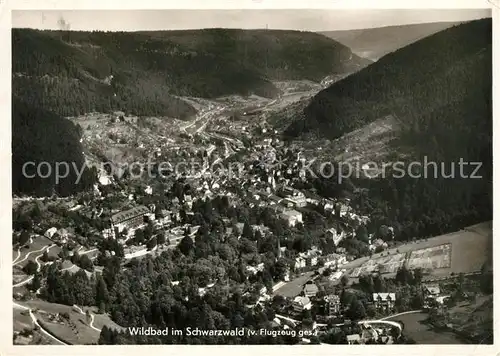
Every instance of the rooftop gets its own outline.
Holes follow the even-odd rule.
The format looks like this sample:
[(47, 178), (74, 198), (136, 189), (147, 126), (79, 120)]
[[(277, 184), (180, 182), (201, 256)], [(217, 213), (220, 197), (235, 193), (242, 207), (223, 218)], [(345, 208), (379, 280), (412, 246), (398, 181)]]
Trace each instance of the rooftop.
[(120, 223), (127, 220), (131, 219), (140, 215), (143, 215), (149, 213), (149, 209), (147, 207), (143, 206), (137, 206), (137, 207), (124, 211), (118, 213), (113, 215), (111, 219), (114, 224)]
[(308, 297), (304, 297), (298, 296), (294, 299), (294, 303), (299, 304), (303, 306), (304, 306), (310, 303), (310, 299)]
[(396, 296), (395, 293), (373, 293), (373, 300), (378, 300), (385, 301), (389, 300), (394, 301), (396, 300)]

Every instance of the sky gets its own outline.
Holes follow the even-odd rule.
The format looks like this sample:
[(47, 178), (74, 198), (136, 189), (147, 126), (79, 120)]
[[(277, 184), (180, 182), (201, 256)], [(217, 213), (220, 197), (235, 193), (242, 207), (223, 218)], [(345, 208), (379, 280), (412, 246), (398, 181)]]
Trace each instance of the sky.
[(370, 28), (396, 25), (438, 22), (456, 22), (491, 17), (491, 9), (445, 9), (441, 10), (429, 9), (350, 10), (329, 9), (325, 10), (265, 10), (12, 10), (12, 27), (18, 28), (119, 31), (160, 30), (172, 30), (210, 28), (216, 27), (253, 29), (258, 28), (302, 30), (309, 31), (326, 31)]

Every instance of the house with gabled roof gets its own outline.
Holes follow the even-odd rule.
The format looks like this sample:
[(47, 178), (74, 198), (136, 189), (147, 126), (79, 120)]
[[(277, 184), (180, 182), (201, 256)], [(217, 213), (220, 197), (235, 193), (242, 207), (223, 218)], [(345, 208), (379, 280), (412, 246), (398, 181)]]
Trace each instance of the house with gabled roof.
[(394, 293), (373, 293), (373, 301), (376, 308), (379, 309), (389, 310), (394, 308), (395, 303), (396, 299), (396, 294)]

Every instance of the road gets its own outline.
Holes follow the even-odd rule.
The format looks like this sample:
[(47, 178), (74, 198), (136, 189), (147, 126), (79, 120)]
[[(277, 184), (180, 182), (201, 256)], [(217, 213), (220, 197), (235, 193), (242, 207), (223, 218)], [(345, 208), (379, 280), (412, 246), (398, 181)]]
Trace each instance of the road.
[(155, 246), (154, 248), (150, 250), (146, 249), (134, 252), (129, 254), (125, 254), (124, 259), (130, 259), (142, 256), (148, 254), (152, 253), (157, 250), (158, 246)]
[[(362, 320), (357, 323), (361, 325), (372, 324), (384, 324), (396, 327), (402, 330), (401, 324), (394, 321), (386, 320), (404, 315), (422, 313), (422, 310), (415, 310), (394, 314), (380, 319), (368, 320)], [(289, 321), (295, 324), (299, 324), (301, 321), (279, 314), (274, 314), (277, 318)], [(319, 327), (327, 326), (327, 324), (317, 323), (316, 325)], [(345, 323), (340, 323), (339, 324), (335, 324), (332, 326), (343, 326)]]
[(307, 281), (308, 281), (314, 276), (314, 272), (310, 271), (288, 282), (274, 292), (275, 295), (280, 295), (284, 297), (293, 298), (301, 293), (303, 288)]
[(68, 346), (70, 344), (68, 344), (52, 335), (52, 334), (42, 327), (39, 323), (37, 319), (30, 308), (22, 305), (15, 302), (13, 302), (14, 309), (15, 308), (17, 308), (30, 311), (29, 312), (30, 318), (31, 318), (34, 325), (38, 327), (40, 331), (50, 338), (54, 340), (59, 343), (59, 344)]

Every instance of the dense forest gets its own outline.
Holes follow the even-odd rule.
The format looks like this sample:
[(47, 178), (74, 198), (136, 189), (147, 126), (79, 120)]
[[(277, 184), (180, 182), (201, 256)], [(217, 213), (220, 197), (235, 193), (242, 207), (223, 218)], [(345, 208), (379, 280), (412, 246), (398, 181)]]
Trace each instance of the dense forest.
[[(25, 194), (39, 196), (50, 196), (55, 193), (62, 196), (66, 196), (80, 190), (90, 188), (96, 180), (96, 172), (85, 167), (81, 144), (79, 142), (81, 134), (81, 128), (70, 121), (51, 112), (31, 105), (14, 98), (12, 102), (12, 185), (14, 194)], [(58, 163), (61, 179), (57, 178), (55, 173)], [(61, 165), (65, 163), (70, 167), (65, 178), (66, 168)], [(79, 180), (79, 172), (83, 172)]]
[(212, 29), (189, 31), (132, 32), (96, 32), (40, 31), (16, 28), (13, 32), (13, 94), (34, 106), (49, 109), (63, 116), (69, 116), (94, 111), (120, 110), (138, 115), (158, 115), (187, 118), (194, 114), (195, 109), (177, 96), (214, 97), (231, 94), (256, 94), (267, 97), (275, 97), (279, 92), (271, 80), (308, 79), (318, 81), (333, 73), (346, 73), (371, 63), (352, 54), (348, 48), (322, 35), (307, 32)]
[[(385, 224), (395, 227), (402, 239), (411, 239), (418, 236), (428, 236), (456, 230), (465, 226), (492, 219), (492, 54), (491, 19), (475, 21), (448, 29), (387, 55), (374, 64), (320, 92), (303, 112), (303, 119), (289, 126), (287, 134), (294, 137), (309, 133), (336, 138), (388, 114), (396, 116), (403, 127), (396, 140), (392, 141), (395, 160), (403, 160), (407, 167), (410, 162), (436, 162), (437, 169), (429, 165), (427, 178), (397, 177), (389, 170), (384, 178), (354, 180), (340, 188), (334, 180), (322, 180), (314, 183), (323, 194), (337, 194), (344, 188), (352, 193), (360, 209), (370, 214), (374, 224)], [(462, 178), (459, 165), (460, 159), (464, 162), (480, 162), (480, 168), (472, 178), (475, 164), (465, 166)], [(406, 154), (406, 158), (401, 158), (400, 153)]]

